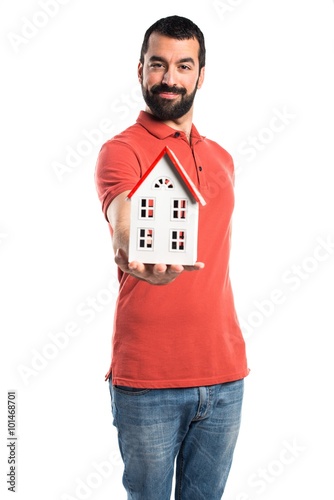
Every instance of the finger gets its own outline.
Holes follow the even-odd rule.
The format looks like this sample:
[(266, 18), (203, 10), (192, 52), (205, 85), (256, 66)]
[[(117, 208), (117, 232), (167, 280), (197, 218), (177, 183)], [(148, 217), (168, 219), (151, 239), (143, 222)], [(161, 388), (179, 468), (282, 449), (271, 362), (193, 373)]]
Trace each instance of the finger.
[(196, 262), (194, 265), (195, 269), (201, 270), (199, 269), (204, 269), (205, 265), (203, 262)]
[(139, 274), (143, 274), (144, 273), (146, 269), (144, 264), (137, 261), (133, 261), (128, 264), (129, 271), (135, 272)]
[(158, 275), (165, 274), (167, 270), (167, 265), (160, 263), (159, 264), (155, 264), (153, 267), (153, 274)]
[(168, 267), (168, 271), (171, 273), (174, 273), (178, 274), (184, 271), (184, 266), (180, 265), (173, 264)]
[(197, 262), (192, 266), (184, 266), (184, 270), (189, 271), (197, 271), (205, 268), (205, 264), (201, 262)]

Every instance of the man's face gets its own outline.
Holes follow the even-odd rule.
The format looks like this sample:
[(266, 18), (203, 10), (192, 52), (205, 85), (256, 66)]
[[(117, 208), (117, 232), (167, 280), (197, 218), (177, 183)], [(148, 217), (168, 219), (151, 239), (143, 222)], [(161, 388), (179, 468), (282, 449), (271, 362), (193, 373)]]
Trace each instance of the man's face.
[(202, 85), (204, 78), (204, 67), (199, 72), (199, 42), (195, 39), (179, 40), (153, 33), (149, 39), (149, 46), (144, 58), (144, 64), (139, 63), (138, 74), (142, 89), (144, 99), (151, 113), (162, 121), (177, 120), (190, 112), (196, 92)]

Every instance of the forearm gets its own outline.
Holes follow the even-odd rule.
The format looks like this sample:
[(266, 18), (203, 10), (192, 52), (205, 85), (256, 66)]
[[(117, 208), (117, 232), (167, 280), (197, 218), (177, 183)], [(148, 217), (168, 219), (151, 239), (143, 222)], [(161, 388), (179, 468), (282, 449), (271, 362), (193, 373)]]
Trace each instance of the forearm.
[(121, 225), (118, 225), (117, 229), (113, 231), (112, 242), (115, 255), (118, 250), (122, 250), (128, 257), (129, 243), (129, 227)]
[(109, 207), (107, 213), (108, 219), (110, 224), (112, 228), (112, 238), (113, 248), (116, 255), (117, 250), (122, 250), (128, 256), (129, 241), (130, 225), (130, 203), (126, 199), (128, 192), (124, 192), (115, 198)]

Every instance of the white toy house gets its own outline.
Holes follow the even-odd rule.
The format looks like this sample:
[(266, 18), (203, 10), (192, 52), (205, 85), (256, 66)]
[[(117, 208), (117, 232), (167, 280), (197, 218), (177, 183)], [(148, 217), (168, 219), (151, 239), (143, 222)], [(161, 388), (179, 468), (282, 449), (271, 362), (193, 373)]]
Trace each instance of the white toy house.
[(168, 264), (193, 265), (197, 260), (198, 218), (199, 214), (199, 204), (204, 206), (206, 202), (170, 148), (166, 146), (157, 158), (128, 195), (127, 199), (131, 201), (131, 214), (129, 252), (129, 261), (137, 261), (149, 264), (163, 263)]

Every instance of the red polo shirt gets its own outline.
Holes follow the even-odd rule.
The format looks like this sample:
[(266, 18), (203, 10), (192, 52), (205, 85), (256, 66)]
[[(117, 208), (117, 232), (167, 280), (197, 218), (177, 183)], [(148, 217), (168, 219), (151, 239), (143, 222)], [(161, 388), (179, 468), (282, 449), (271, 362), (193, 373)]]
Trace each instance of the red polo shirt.
[(97, 189), (105, 217), (110, 203), (116, 196), (127, 190), (131, 190), (165, 146), (169, 146), (175, 154), (207, 202), (205, 206), (200, 206), (198, 245), (198, 261), (205, 262), (205, 269), (194, 272), (184, 272), (173, 282), (164, 286), (154, 286), (119, 271), (120, 288), (115, 313), (112, 341), (112, 362), (106, 378), (112, 374), (113, 384), (143, 388), (172, 388), (211, 385), (241, 379), (248, 374), (245, 346), (235, 310), (229, 274), (229, 264), (231, 229), (231, 220), (234, 204), (233, 181), (233, 162), (231, 156), (216, 143), (201, 136), (193, 125), (191, 133), (191, 145), (184, 134), (169, 127), (142, 110), (135, 124), (105, 143), (102, 147), (98, 157), (95, 175)]

